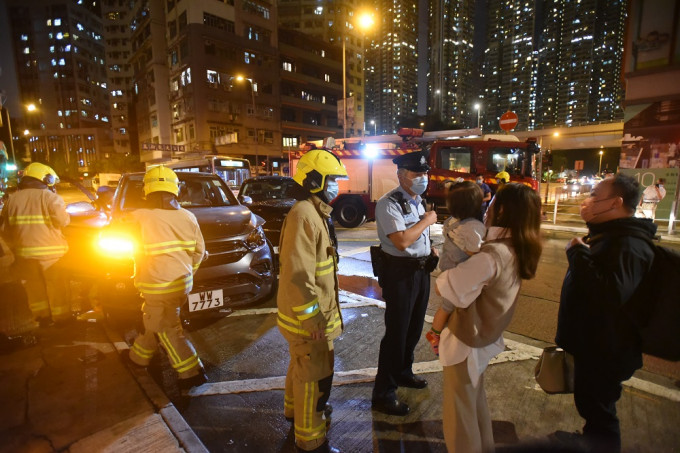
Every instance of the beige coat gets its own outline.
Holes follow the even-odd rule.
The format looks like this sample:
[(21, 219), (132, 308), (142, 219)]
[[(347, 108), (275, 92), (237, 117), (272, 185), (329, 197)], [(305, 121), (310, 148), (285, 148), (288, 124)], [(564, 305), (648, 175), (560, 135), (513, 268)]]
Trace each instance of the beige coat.
[(131, 217), (139, 224), (140, 236), (135, 255), (135, 286), (143, 295), (162, 295), (180, 292), (186, 294), (190, 292), (193, 286), (193, 275), (198, 268), (205, 254), (205, 243), (198, 223), (193, 213), (183, 209), (176, 210), (156, 209), (139, 209), (131, 213)]
[(8, 198), (2, 211), (0, 229), (6, 241), (16, 257), (40, 261), (41, 266), (45, 269), (57, 262), (68, 250), (68, 245), (61, 229), (69, 224), (70, 216), (66, 211), (63, 199), (58, 195), (46, 189), (32, 188), (27, 188), (17, 191)]
[(449, 319), (448, 326), (458, 339), (470, 347), (479, 348), (489, 345), (497, 341), (511, 321), (518, 298), (521, 285), (517, 260), (511, 248), (511, 243), (509, 239), (489, 241), (482, 246), (481, 251), (488, 253), (493, 257), (496, 263), (496, 273), (488, 283), (474, 302), (466, 308), (456, 308)]
[(330, 216), (332, 208), (313, 195), (310, 199), (297, 202), (287, 216), (282, 227), (280, 243), (280, 263), (279, 286), (277, 301), (278, 307), (278, 325), (283, 336), (290, 340), (309, 339), (312, 331), (325, 330), (327, 340), (333, 340), (341, 334), (343, 327), (339, 304), (336, 251), (332, 244), (326, 221)]

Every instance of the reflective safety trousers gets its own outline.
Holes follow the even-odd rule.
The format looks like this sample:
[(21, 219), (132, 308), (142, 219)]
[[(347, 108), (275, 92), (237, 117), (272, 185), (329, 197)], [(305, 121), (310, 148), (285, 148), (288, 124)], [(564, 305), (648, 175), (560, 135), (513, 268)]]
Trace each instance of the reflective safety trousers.
[(186, 299), (186, 294), (178, 293), (160, 296), (145, 296), (145, 301), (142, 309), (145, 332), (137, 337), (130, 350), (130, 359), (135, 363), (142, 366), (148, 366), (157, 348), (159, 342), (165, 350), (172, 366), (180, 379), (190, 378), (198, 374), (202, 366), (194, 347), (184, 335), (179, 315), (180, 307)]
[(135, 256), (135, 286), (143, 295), (160, 296), (179, 292), (185, 294), (189, 293), (193, 286), (193, 275), (202, 261), (205, 251), (205, 242), (194, 214), (184, 209), (175, 210), (163, 209), (140, 209), (132, 212), (132, 217), (139, 225), (140, 239)]
[(311, 332), (323, 330), (328, 340), (333, 340), (341, 334), (343, 326), (339, 304), (336, 251), (332, 244), (326, 220), (330, 217), (332, 208), (317, 197), (313, 196), (306, 200), (297, 202), (287, 216), (282, 227), (280, 243), (280, 264), (279, 285), (277, 301), (279, 329), (286, 340), (311, 339)]
[(58, 195), (46, 189), (32, 188), (24, 188), (9, 196), (1, 213), (0, 230), (17, 258), (21, 258), (39, 261), (44, 270), (58, 261), (68, 250), (67, 242), (61, 230), (70, 223), (70, 216), (66, 211), (63, 199)]
[(333, 374), (334, 350), (332, 341), (312, 341), (298, 340), (289, 342), (290, 361), (285, 383), (284, 404), (284, 415), (289, 418), (294, 418), (295, 443), (301, 450), (312, 450), (320, 446), (325, 442), (327, 430), (330, 424), (330, 419), (326, 417), (324, 410), (329, 398), (332, 386)]

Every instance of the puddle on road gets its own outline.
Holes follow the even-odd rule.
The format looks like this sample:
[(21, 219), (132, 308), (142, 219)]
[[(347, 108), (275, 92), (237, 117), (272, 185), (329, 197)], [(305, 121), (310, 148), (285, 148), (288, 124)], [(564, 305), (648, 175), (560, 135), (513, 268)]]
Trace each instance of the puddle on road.
[(354, 276), (338, 275), (340, 289), (367, 297), (381, 300), (382, 289), (379, 286), (377, 280), (364, 276)]

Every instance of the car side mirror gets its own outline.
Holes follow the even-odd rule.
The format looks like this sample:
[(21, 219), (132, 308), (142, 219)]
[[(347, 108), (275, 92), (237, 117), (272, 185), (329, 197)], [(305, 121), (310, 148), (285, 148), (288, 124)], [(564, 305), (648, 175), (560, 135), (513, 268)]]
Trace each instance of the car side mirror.
[(242, 195), (238, 197), (241, 204), (247, 205), (251, 205), (253, 202), (252, 198), (249, 196)]

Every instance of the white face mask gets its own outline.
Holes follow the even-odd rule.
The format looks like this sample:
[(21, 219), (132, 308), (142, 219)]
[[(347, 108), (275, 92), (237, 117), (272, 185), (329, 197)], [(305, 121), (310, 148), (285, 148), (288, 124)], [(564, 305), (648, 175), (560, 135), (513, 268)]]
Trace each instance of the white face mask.
[(428, 180), (427, 176), (419, 176), (412, 179), (411, 182), (411, 189), (415, 194), (420, 195), (424, 193), (427, 188), (428, 184)]
[(329, 203), (338, 196), (339, 191), (339, 187), (337, 181), (333, 181), (329, 180), (327, 183), (327, 187), (325, 191), (324, 191), (326, 199)]

